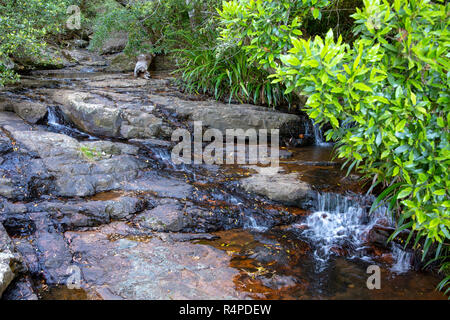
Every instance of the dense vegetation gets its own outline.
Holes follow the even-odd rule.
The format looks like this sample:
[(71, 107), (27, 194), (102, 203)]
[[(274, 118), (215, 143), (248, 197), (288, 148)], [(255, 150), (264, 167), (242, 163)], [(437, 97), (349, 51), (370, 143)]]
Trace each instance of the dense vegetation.
[(69, 6), (77, 1), (67, 0), (50, 0), (46, 1), (36, 0), (5, 0), (0, 2), (0, 85), (10, 81), (17, 79), (17, 74), (12, 70), (13, 64), (10, 58), (14, 55), (17, 56), (36, 55), (41, 54), (44, 46), (42, 40), (50, 35), (62, 32), (62, 28), (66, 19), (66, 11)]
[[(86, 16), (94, 26), (91, 49), (99, 48), (111, 32), (121, 31), (128, 32), (129, 40), (125, 52), (131, 56), (141, 53), (168, 54), (176, 61), (183, 85), (189, 91), (210, 94), (221, 100), (249, 102), (271, 106), (290, 105), (295, 101), (304, 101), (304, 109), (317, 124), (331, 124), (332, 128), (325, 136), (337, 142), (336, 155), (347, 160), (348, 171), (357, 170), (372, 182), (371, 190), (376, 187), (383, 189), (376, 203), (388, 203), (398, 224), (396, 235), (403, 230), (410, 230), (408, 241), (429, 260), (443, 262), (443, 268), (448, 268), (450, 232), (449, 196), (450, 184), (448, 170), (450, 162), (449, 134), (450, 118), (449, 84), (450, 78), (449, 28), (450, 4), (438, 0), (348, 1), (316, 0), (217, 0), (117, 1), (95, 2), (78, 1)], [(61, 0), (44, 1), (34, 0), (25, 1), (0, 1), (0, 85), (17, 77), (9, 65), (9, 58), (18, 52), (37, 54), (43, 46), (41, 40), (61, 31), (66, 8), (77, 1)], [(448, 284), (448, 278), (440, 285), (443, 289)]]

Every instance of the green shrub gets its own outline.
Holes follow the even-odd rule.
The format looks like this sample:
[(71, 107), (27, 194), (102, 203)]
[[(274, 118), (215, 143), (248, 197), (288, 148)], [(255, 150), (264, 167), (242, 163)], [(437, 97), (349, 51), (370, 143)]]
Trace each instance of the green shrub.
[(398, 230), (392, 237), (404, 229), (412, 229), (408, 241), (415, 235), (415, 247), (419, 246), (421, 238), (425, 240), (422, 248), (423, 258), (434, 242), (437, 257), (448, 244), (450, 237), (449, 165), (450, 161), (449, 133), (450, 119), (449, 82), (450, 78), (449, 31), (450, 5), (423, 0), (370, 1), (364, 0), (364, 8), (353, 15), (356, 21), (354, 31), (360, 38), (351, 46), (342, 42), (341, 38), (335, 41), (331, 30), (323, 41), (319, 36), (312, 41), (292, 38), (293, 48), (281, 58), (284, 64), (278, 68), (275, 82), (287, 83), (288, 90), (298, 89), (309, 97), (306, 106), (306, 112), (318, 123), (330, 122), (334, 128), (327, 133), (327, 139), (339, 140), (338, 157), (348, 159), (349, 169), (355, 168), (374, 181), (374, 185), (383, 184), (386, 189), (377, 200), (389, 201), (391, 208), (397, 208)]
[(36, 0), (6, 0), (0, 2), (0, 86), (8, 82), (16, 81), (18, 78), (15, 72), (11, 68), (10, 57), (17, 54), (30, 55), (35, 55), (40, 54), (45, 46), (45, 39), (46, 37), (64, 32), (64, 27), (67, 7), (79, 1), (65, 0), (50, 0), (46, 1)]
[(235, 0), (231, 1), (224, 1), (223, 5), (223, 9), (219, 11), (221, 26), (221, 41), (224, 43), (236, 43), (246, 51), (250, 63), (254, 62), (262, 68), (269, 71), (274, 71), (279, 65), (281, 55), (287, 52), (292, 46), (290, 38), (302, 35), (301, 27), (304, 19), (311, 16), (315, 19), (320, 19), (322, 15), (319, 9), (325, 7), (331, 3), (327, 0), (303, 0), (299, 1), (289, 0)]
[(124, 31), (128, 33), (129, 37), (129, 41), (125, 51), (128, 55), (135, 55), (142, 52), (153, 53), (167, 53), (172, 51), (173, 49), (183, 47), (185, 37), (190, 34), (195, 34), (200, 35), (211, 19), (209, 14), (214, 11), (214, 6), (221, 2), (219, 0), (207, 1), (208, 0), (194, 1), (179, 0), (157, 1), (131, 1), (125, 6), (120, 5), (115, 1), (110, 0), (101, 4), (103, 13), (98, 15), (95, 24), (93, 38), (91, 44), (91, 48), (96, 49), (100, 48), (111, 33), (115, 31)]
[(284, 95), (285, 87), (281, 84), (272, 84), (268, 78), (269, 74), (267, 71), (258, 68), (253, 64), (248, 62), (246, 52), (236, 46), (226, 47), (215, 45), (216, 38), (211, 36), (211, 41), (207, 44), (213, 47), (206, 47), (205, 42), (197, 43), (192, 39), (187, 48), (178, 50), (177, 55), (182, 82), (183, 86), (190, 92), (208, 94), (215, 97), (215, 99), (230, 102), (236, 100), (242, 103), (250, 103), (275, 107), (281, 104), (290, 104), (291, 100), (291, 95)]

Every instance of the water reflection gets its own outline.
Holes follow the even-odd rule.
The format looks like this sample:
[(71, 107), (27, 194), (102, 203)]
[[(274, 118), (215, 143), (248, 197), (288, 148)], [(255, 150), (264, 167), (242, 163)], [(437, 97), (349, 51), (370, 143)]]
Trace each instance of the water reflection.
[(239, 275), (234, 278), (235, 288), (239, 291), (244, 292), (248, 298), (257, 299), (446, 299), (443, 294), (434, 290), (440, 279), (430, 274), (415, 272), (408, 272), (402, 275), (397, 275), (384, 266), (381, 266), (381, 290), (369, 290), (366, 285), (367, 278), (371, 275), (366, 273), (369, 263), (359, 260), (353, 260), (343, 257), (332, 257), (326, 267), (318, 272), (315, 267), (316, 261), (308, 244), (281, 228), (264, 233), (255, 233), (248, 230), (233, 230), (214, 233), (219, 239), (211, 241), (200, 241), (196, 243), (208, 245), (227, 252), (232, 257), (230, 266), (239, 270)]

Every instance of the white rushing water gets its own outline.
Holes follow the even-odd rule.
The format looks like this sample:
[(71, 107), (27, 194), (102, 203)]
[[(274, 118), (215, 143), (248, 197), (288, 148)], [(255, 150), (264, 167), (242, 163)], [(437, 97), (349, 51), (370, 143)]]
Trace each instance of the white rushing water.
[[(339, 194), (329, 193), (317, 194), (316, 208), (312, 214), (308, 216), (302, 224), (293, 225), (302, 230), (302, 236), (307, 238), (312, 243), (314, 250), (314, 255), (318, 262), (318, 271), (323, 270), (326, 266), (329, 259), (334, 254), (333, 250), (345, 250), (348, 255), (353, 258), (360, 258), (363, 260), (372, 260), (360, 254), (365, 249), (365, 240), (369, 231), (378, 223), (382, 220), (383, 223), (392, 223), (386, 207), (380, 207), (369, 215), (368, 207), (374, 199), (357, 195), (351, 196), (344, 196)], [(408, 271), (411, 265), (412, 255), (393, 245), (393, 257), (395, 261), (392, 269), (397, 273), (402, 273)]]
[(48, 107), (47, 110), (48, 113), (47, 118), (47, 124), (57, 130), (65, 133), (70, 132), (75, 134), (79, 136), (85, 137), (89, 140), (97, 140), (99, 139), (79, 130), (73, 127), (69, 126), (64, 123), (64, 119), (62, 119), (62, 116), (58, 115), (58, 111), (57, 111), (56, 107)]
[(325, 138), (319, 125), (314, 124), (314, 122), (312, 122), (315, 145), (320, 146), (331, 146), (334, 144), (330, 142), (326, 142)]
[(409, 252), (405, 251), (398, 246), (394, 245), (392, 249), (392, 254), (395, 262), (390, 270), (395, 273), (400, 274), (408, 272), (411, 268), (413, 259), (413, 254)]
[(270, 228), (261, 223), (258, 223), (258, 222), (253, 215), (249, 214), (251, 215), (246, 215), (244, 225), (244, 229), (247, 229), (252, 230), (258, 232), (264, 232), (268, 230)]

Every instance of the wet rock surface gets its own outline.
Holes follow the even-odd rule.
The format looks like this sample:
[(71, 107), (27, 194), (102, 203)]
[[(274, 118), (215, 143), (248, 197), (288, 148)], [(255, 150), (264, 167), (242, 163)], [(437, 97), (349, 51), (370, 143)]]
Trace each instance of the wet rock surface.
[(240, 297), (239, 293), (234, 290), (233, 278), (238, 272), (229, 266), (230, 256), (211, 247), (181, 242), (167, 242), (154, 237), (149, 237), (134, 238), (123, 233), (115, 239), (114, 234), (116, 228), (123, 230), (122, 226), (109, 226), (94, 232), (68, 232), (64, 235), (69, 241), (71, 251), (78, 257), (83, 276), (89, 288), (105, 299), (231, 299)]
[[(11, 136), (23, 154), (34, 157), (29, 165), (33, 170), (24, 170), (33, 176), (29, 179), (39, 180), (41, 187), (49, 190), (54, 190), (55, 194), (68, 197), (73, 196), (87, 196), (101, 192), (119, 188), (122, 182), (137, 177), (139, 171), (145, 168), (146, 164), (138, 161), (136, 157), (127, 153), (135, 153), (135, 149), (128, 147), (124, 149), (122, 144), (113, 145), (109, 143), (81, 143), (74, 139), (65, 135), (43, 131), (26, 131), (21, 127), (10, 126), (3, 127)], [(15, 190), (3, 192), (12, 193), (7, 197), (12, 199)], [(114, 153), (109, 155), (107, 151)]]

